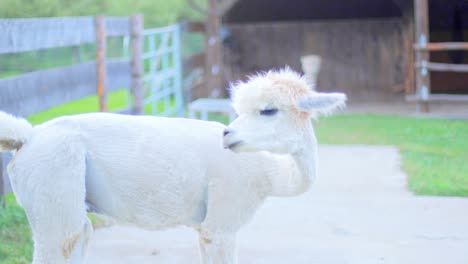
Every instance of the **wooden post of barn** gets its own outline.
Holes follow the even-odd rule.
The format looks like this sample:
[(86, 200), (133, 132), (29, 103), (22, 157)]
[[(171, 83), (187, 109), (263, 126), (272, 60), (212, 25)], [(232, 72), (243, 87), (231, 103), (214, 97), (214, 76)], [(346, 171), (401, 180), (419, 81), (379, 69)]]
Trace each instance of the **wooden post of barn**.
[[(415, 77), (416, 75), (416, 92), (419, 97), (418, 104), (418, 111), (425, 112), (429, 112), (429, 107), (428, 100), (430, 93), (430, 74), (429, 70), (426, 66), (429, 61), (429, 52), (426, 50), (422, 50), (418, 49), (415, 53), (416, 59), (416, 64), (421, 66), (416, 68)], [(415, 33), (415, 39), (419, 47), (425, 47), (429, 41), (429, 22), (428, 18), (429, 14), (428, 9), (428, 0), (414, 0)]]
[(105, 16), (96, 16), (95, 19), (96, 44), (96, 51), (97, 55), (96, 59), (97, 75), (97, 92), (99, 100), (99, 110), (103, 112), (108, 110), (107, 109), (106, 82), (106, 51), (107, 43), (105, 21)]
[(406, 55), (405, 76), (404, 87), (405, 95), (411, 95), (415, 94), (415, 62), (414, 64), (415, 56), (415, 52), (414, 45), (415, 41), (414, 20), (414, 9), (413, 2), (405, 0), (395, 0), (398, 5), (403, 13), (403, 42), (404, 52)]
[(206, 21), (205, 30), (205, 45), (206, 49), (205, 72), (205, 84), (211, 94), (204, 95), (206, 96), (214, 96), (216, 97), (222, 95), (222, 69), (223, 65), (222, 60), (222, 45), (220, 35), (221, 24), (221, 20), (218, 8), (218, 0), (209, 0), (208, 5), (208, 16)]
[(143, 17), (141, 14), (131, 15), (130, 21), (131, 33), (131, 55), (132, 87), (131, 91), (134, 99), (132, 112), (135, 114), (143, 114), (143, 99), (144, 99), (142, 83), (143, 71), (142, 51), (143, 47)]

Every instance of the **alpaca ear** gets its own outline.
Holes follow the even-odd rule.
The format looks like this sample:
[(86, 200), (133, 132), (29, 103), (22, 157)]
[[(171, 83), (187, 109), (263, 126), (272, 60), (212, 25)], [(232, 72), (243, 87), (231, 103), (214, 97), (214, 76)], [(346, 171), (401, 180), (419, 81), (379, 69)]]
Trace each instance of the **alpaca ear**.
[(344, 107), (347, 97), (344, 93), (322, 93), (314, 92), (309, 96), (298, 101), (298, 105), (299, 109), (305, 112), (313, 113), (326, 114), (331, 114), (336, 110)]

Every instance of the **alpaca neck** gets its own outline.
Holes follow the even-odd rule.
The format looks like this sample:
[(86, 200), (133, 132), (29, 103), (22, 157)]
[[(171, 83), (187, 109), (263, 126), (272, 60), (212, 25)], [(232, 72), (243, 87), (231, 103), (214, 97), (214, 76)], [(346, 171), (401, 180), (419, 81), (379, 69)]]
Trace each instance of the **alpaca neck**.
[(277, 158), (277, 166), (274, 167), (275, 171), (270, 173), (270, 178), (272, 189), (272, 196), (293, 196), (301, 194), (308, 190), (316, 175), (316, 152), (317, 142), (311, 126), (309, 132), (305, 133), (299, 149), (289, 155)]

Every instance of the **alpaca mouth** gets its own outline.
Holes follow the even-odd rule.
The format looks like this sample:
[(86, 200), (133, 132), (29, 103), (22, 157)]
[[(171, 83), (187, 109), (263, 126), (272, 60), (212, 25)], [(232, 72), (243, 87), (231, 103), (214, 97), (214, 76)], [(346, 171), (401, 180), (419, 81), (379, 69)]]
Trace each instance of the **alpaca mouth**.
[(225, 145), (224, 148), (227, 149), (233, 150), (233, 149), (243, 143), (241, 142), (243, 141), (237, 141), (228, 145)]

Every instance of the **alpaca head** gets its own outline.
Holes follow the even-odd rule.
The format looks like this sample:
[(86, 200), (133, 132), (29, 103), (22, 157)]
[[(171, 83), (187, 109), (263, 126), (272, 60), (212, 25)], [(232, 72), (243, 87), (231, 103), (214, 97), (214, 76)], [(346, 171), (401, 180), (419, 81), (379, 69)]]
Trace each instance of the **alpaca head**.
[(224, 132), (224, 147), (236, 152), (261, 151), (267, 151), (275, 153), (293, 153), (301, 149), (304, 142), (305, 137), (309, 137), (313, 134), (310, 118), (319, 114), (327, 114), (340, 107), (344, 106), (347, 97), (341, 93), (320, 93), (312, 90), (304, 77), (288, 68), (278, 71), (271, 71), (251, 77), (248, 81), (238, 83), (232, 87), (233, 106), (239, 117), (229, 125)]

